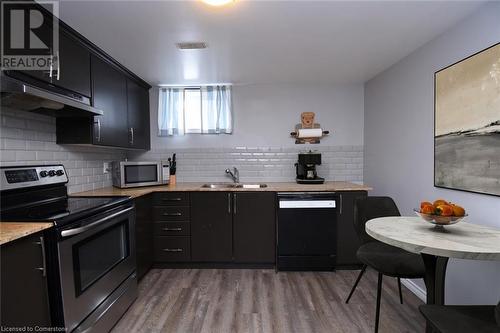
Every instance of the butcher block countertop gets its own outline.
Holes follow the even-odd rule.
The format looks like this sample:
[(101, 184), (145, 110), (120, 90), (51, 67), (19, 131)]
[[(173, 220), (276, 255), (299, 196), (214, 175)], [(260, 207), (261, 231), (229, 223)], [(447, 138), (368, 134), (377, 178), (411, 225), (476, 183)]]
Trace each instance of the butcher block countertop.
[(14, 222), (2, 221), (0, 224), (0, 245), (7, 243), (31, 234), (50, 228), (54, 225), (50, 222)]
[(73, 193), (72, 196), (129, 196), (135, 198), (155, 192), (192, 192), (196, 191), (211, 192), (238, 192), (243, 191), (278, 192), (316, 192), (329, 191), (333, 192), (340, 191), (368, 191), (373, 189), (367, 186), (348, 182), (334, 181), (330, 181), (323, 184), (314, 185), (308, 184), (306, 185), (289, 182), (273, 182), (265, 183), (268, 187), (260, 188), (202, 188), (203, 183), (178, 183), (175, 185), (166, 185), (121, 189), (113, 187), (109, 187), (83, 192)]

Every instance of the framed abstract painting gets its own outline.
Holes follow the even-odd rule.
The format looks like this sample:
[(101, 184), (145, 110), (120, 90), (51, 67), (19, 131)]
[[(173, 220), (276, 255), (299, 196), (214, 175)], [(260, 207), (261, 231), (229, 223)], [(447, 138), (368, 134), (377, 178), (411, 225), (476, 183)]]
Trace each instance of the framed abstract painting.
[(439, 187), (473, 192), (500, 196), (500, 43), (492, 46), (435, 73), (435, 82), (434, 171), (434, 186)]

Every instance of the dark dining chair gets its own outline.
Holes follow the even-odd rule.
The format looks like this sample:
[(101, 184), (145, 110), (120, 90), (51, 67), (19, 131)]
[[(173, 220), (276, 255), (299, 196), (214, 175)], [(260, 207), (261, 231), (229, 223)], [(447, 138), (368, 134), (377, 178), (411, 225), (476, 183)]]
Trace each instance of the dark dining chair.
[(447, 305), (422, 305), (418, 308), (422, 314), (435, 332), (444, 333), (468, 333), (472, 332), (491, 333), (496, 333), (500, 332), (500, 302), (496, 305)]
[(366, 197), (356, 200), (354, 211), (354, 227), (362, 243), (357, 252), (357, 257), (363, 264), (362, 268), (352, 288), (346, 301), (348, 303), (354, 292), (367, 267), (370, 267), (378, 272), (378, 277), (375, 326), (375, 332), (378, 332), (382, 283), (382, 279), (384, 275), (397, 278), (400, 299), (400, 303), (403, 304), (400, 278), (424, 278), (425, 272), (424, 264), (422, 258), (418, 255), (376, 240), (367, 234), (365, 229), (365, 225), (368, 220), (380, 217), (395, 216), (400, 216), (400, 213), (394, 201), (389, 197)]

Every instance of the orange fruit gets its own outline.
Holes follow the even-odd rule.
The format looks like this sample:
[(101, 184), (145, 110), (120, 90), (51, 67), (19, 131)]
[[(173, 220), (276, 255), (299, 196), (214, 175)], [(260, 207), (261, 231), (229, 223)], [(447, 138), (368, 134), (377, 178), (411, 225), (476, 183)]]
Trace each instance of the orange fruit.
[(465, 209), (462, 207), (458, 205), (452, 205), (453, 215), (459, 217), (464, 216), (465, 214)]
[(449, 204), (446, 200), (442, 199), (437, 199), (439, 200), (434, 201), (433, 206), (434, 204), (435, 209), (436, 208), (441, 205), (449, 205)]
[(431, 205), (426, 205), (421, 208), (420, 212), (424, 214), (432, 214), (430, 215), (434, 214), (434, 207)]
[(434, 205), (430, 202), (425, 201), (421, 202), (420, 206), (421, 210), (424, 206), (430, 206)]
[(453, 214), (453, 210), (452, 206), (446, 204), (442, 204), (442, 205), (437, 206), (436, 211), (437, 215), (444, 216), (452, 216)]

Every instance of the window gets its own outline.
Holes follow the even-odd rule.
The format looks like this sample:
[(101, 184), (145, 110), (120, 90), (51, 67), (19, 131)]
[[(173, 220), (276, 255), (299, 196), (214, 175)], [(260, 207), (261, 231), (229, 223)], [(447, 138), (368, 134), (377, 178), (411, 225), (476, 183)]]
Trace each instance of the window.
[(205, 87), (176, 87), (160, 88), (159, 95), (158, 120), (158, 136), (166, 136), (190, 134), (232, 134), (232, 117), (231, 86), (207, 86)]
[(202, 133), (202, 123), (201, 100), (201, 91), (199, 87), (195, 89), (184, 89), (184, 118), (185, 133)]

